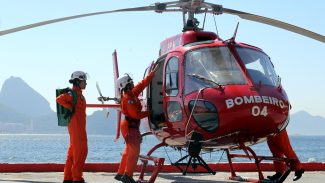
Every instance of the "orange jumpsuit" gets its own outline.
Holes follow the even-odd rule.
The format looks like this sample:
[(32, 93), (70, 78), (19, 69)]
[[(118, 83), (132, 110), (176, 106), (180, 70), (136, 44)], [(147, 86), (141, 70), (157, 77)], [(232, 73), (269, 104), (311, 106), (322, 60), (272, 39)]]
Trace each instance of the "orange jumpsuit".
[[(275, 136), (269, 137), (267, 140), (268, 145), (274, 157), (285, 158), (283, 157), (290, 158), (295, 159), (295, 161), (291, 165), (294, 171), (300, 170), (302, 167), (301, 163), (291, 146), (288, 135), (286, 129), (284, 129), (284, 130)], [(284, 162), (274, 161), (274, 167), (276, 172), (282, 173), (285, 171), (286, 167), (285, 163)]]
[[(75, 106), (75, 112), (71, 117), (70, 122), (68, 128), (70, 139), (70, 144), (68, 149), (66, 162), (64, 170), (64, 180), (83, 181), (83, 169), (87, 155), (88, 151), (87, 141), (86, 126), (86, 100), (82, 94), (82, 90), (78, 87), (73, 86), (72, 89), (76, 91), (77, 95), (77, 102)], [(56, 101), (65, 108), (72, 109), (73, 102), (73, 98), (70, 92), (61, 95), (57, 97)]]
[(126, 92), (122, 95), (121, 100), (121, 110), (124, 115), (126, 119), (122, 120), (121, 125), (121, 132), (124, 139), (126, 143), (126, 147), (123, 153), (119, 168), (117, 173), (121, 175), (125, 174), (132, 177), (136, 167), (139, 156), (140, 150), (141, 136), (139, 128), (140, 124), (140, 119), (144, 118), (149, 116), (150, 112), (146, 111), (141, 111), (142, 107), (139, 99), (138, 98), (139, 95), (144, 89), (151, 81), (154, 76), (154, 72), (151, 72), (148, 76), (136, 85), (130, 92)]

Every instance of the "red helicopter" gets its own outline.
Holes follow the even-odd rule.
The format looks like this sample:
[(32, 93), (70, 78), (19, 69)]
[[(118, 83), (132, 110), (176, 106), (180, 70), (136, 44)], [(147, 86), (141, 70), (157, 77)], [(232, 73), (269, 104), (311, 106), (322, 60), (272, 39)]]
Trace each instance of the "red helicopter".
[[(148, 11), (154, 11), (158, 13), (169, 12), (182, 12), (184, 28), (182, 32), (161, 42), (159, 53), (159, 58), (146, 69), (144, 76), (148, 74), (154, 64), (158, 64), (158, 69), (150, 85), (143, 93), (143, 104), (145, 108), (153, 112), (144, 124), (146, 131), (143, 135), (155, 135), (161, 142), (152, 148), (146, 155), (140, 157), (144, 164), (139, 177), (140, 182), (144, 182), (144, 174), (148, 160), (154, 161), (156, 168), (148, 182), (154, 182), (164, 163), (164, 159), (152, 157), (151, 154), (157, 149), (164, 146), (186, 149), (187, 154), (173, 164), (185, 175), (190, 165), (194, 170), (197, 166), (201, 166), (208, 172), (214, 174), (217, 173), (211, 169), (200, 156), (200, 151), (224, 150), (226, 151), (231, 170), (231, 179), (238, 180), (243, 180), (235, 174), (231, 159), (235, 157), (246, 158), (254, 158), (259, 175), (258, 180), (252, 179), (246, 179), (246, 181), (261, 182), (265, 179), (260, 168), (260, 161), (265, 160), (277, 160), (291, 163), (289, 159), (278, 159), (273, 157), (257, 156), (249, 146), (264, 142), (268, 136), (276, 134), (285, 129), (289, 122), (289, 113), (291, 106), (286, 93), (281, 84), (281, 79), (276, 73), (269, 56), (261, 49), (254, 46), (235, 41), (238, 25), (232, 38), (224, 40), (214, 33), (203, 31), (194, 15), (210, 13), (217, 15), (224, 13), (235, 15), (245, 19), (270, 25), (303, 35), (319, 41), (325, 43), (325, 36), (273, 19), (231, 9), (224, 8), (220, 5), (206, 2), (202, 0), (181, 0), (172, 2), (158, 3), (148, 6), (77, 15), (32, 24), (7, 30), (0, 31), (0, 36), (7, 34), (48, 24), (89, 16), (119, 12)], [(101, 99), (115, 100), (117, 104), (88, 104), (88, 107), (109, 107), (119, 109), (119, 94), (116, 89), (116, 96), (112, 98), (103, 97), (100, 91)], [(116, 51), (113, 54), (114, 74), (115, 81), (119, 76)], [(246, 154), (232, 154), (229, 150), (242, 149)], [(292, 169), (288, 169), (278, 182), (283, 182)], [(117, 122), (119, 123), (122, 116), (120, 111)], [(119, 128), (116, 135), (119, 136)]]

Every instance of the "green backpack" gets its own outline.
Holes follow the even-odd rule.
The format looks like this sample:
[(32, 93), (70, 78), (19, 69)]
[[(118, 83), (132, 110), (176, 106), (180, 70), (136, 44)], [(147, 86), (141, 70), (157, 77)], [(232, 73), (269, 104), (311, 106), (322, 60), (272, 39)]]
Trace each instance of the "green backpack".
[(58, 103), (56, 103), (57, 110), (58, 126), (68, 126), (71, 117), (75, 110), (75, 106), (77, 102), (77, 95), (76, 91), (72, 90), (72, 89), (68, 87), (66, 88), (60, 89), (56, 89), (56, 97), (57, 97), (62, 94), (70, 92), (72, 93), (73, 101), (73, 108), (72, 113), (67, 109)]

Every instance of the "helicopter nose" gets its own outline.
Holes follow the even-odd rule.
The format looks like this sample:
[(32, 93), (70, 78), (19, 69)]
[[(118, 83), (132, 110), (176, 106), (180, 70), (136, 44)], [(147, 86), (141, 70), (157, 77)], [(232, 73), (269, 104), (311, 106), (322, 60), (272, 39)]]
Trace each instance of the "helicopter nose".
[(222, 91), (217, 87), (205, 88), (202, 93), (202, 90), (188, 94), (185, 98), (185, 104), (187, 103), (188, 108), (187, 110), (195, 124), (202, 132), (206, 131), (214, 133), (210, 135), (217, 137), (227, 134), (239, 132), (247, 134), (243, 136), (251, 136), (257, 139), (276, 133), (283, 129), (287, 126), (290, 106), (286, 95), (281, 95), (275, 87), (264, 87), (258, 91), (252, 90), (250, 85), (225, 85)]

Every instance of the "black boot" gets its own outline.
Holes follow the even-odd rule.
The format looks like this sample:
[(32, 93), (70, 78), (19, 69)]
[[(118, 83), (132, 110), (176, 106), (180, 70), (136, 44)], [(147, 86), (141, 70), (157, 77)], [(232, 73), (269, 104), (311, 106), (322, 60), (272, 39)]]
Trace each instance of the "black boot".
[(114, 178), (115, 179), (119, 181), (121, 181), (121, 179), (123, 175), (120, 174), (116, 174)]
[(124, 183), (136, 183), (133, 178), (125, 174), (121, 177), (121, 181)]
[(63, 183), (73, 183), (73, 181), (71, 180), (64, 180)]
[(72, 183), (87, 183), (83, 180), (79, 180), (81, 181), (72, 181)]
[(295, 177), (294, 175), (293, 181), (295, 181), (299, 180), (302, 176), (302, 175), (305, 171), (302, 167), (300, 170), (296, 170), (295, 173)]
[(279, 179), (282, 175), (282, 173), (278, 172), (275, 173), (275, 174), (271, 176), (267, 176), (268, 179), (273, 181)]

